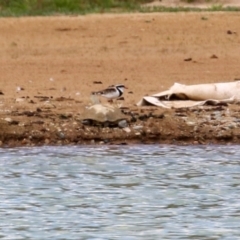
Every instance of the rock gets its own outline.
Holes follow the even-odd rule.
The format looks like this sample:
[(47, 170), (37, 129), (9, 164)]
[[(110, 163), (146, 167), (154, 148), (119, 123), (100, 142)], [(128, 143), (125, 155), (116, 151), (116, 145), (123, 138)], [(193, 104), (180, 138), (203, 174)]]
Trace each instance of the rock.
[(59, 138), (64, 139), (65, 138), (65, 134), (61, 131), (60, 130), (57, 134)]
[(183, 60), (185, 61), (192, 61), (192, 58), (187, 58), (185, 59)]
[[(111, 105), (94, 104), (90, 107), (86, 109), (83, 113), (81, 117), (82, 124), (87, 125), (96, 125), (106, 127), (116, 126), (123, 128), (126, 124), (128, 119), (126, 115), (124, 115), (120, 109)], [(119, 125), (120, 122), (120, 126)]]
[(25, 101), (23, 98), (16, 98), (15, 101), (19, 103)]
[(56, 106), (50, 102), (48, 101), (45, 102), (43, 107), (46, 109), (49, 109), (56, 108)]
[(102, 84), (102, 82), (100, 81), (93, 81), (93, 84)]
[(198, 126), (194, 126), (194, 131), (197, 131), (198, 130)]
[(237, 124), (236, 123), (232, 123), (228, 125), (228, 128), (231, 129), (237, 128)]
[(128, 133), (132, 132), (130, 131), (132, 130), (128, 127), (123, 128), (124, 131)]
[(196, 123), (191, 121), (187, 121), (186, 124), (189, 126), (195, 126)]
[(209, 58), (213, 59), (217, 59), (218, 57), (214, 54)]
[(25, 90), (23, 87), (17, 86), (16, 88), (16, 92), (22, 91)]
[(121, 120), (118, 122), (118, 126), (121, 128), (125, 128), (129, 125), (128, 124), (126, 120)]
[(13, 120), (10, 118), (8, 117), (4, 119), (6, 122), (11, 123)]
[(143, 128), (143, 126), (139, 125), (135, 126), (133, 126), (134, 131), (135, 130), (139, 130)]

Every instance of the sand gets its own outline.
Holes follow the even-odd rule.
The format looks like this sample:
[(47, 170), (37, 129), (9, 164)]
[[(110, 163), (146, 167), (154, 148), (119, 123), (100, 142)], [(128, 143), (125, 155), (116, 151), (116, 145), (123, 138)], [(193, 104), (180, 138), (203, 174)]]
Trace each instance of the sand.
[[(217, 141), (213, 136), (198, 142), (199, 132), (189, 134), (187, 126), (184, 134), (175, 130), (179, 128), (176, 121), (168, 120), (176, 118), (176, 110), (168, 111), (161, 109), (136, 107), (136, 103), (144, 96), (153, 94), (167, 89), (176, 82), (187, 84), (222, 82), (229, 82), (240, 78), (240, 16), (238, 12), (196, 13), (106, 14), (79, 16), (0, 18), (0, 28), (1, 32), (0, 45), (0, 90), (4, 93), (0, 97), (0, 117), (2, 124), (0, 131), (1, 146), (56, 144), (81, 144), (89, 141), (93, 143), (100, 142), (121, 142), (148, 142), (147, 133), (138, 135), (134, 131), (130, 134), (121, 129), (116, 130), (110, 129), (107, 137), (89, 127), (94, 133), (84, 137), (79, 132), (84, 126), (76, 120), (91, 102), (90, 96), (92, 91), (100, 90), (110, 85), (121, 83), (128, 87), (124, 94), (124, 99), (120, 104), (128, 109), (139, 113), (150, 112), (164, 113), (169, 119), (165, 118), (166, 126), (172, 122), (174, 130), (169, 135), (166, 131), (165, 137), (159, 137), (163, 132), (160, 125), (153, 132), (159, 132), (150, 142), (156, 143), (169, 142), (184, 142), (179, 137), (173, 136), (174, 132), (185, 135), (182, 139), (188, 143), (211, 142)], [(229, 140), (221, 139), (222, 142), (239, 142), (237, 133), (233, 132)], [(39, 131), (40, 137), (34, 140), (31, 131)], [(53, 137), (59, 132), (66, 132), (63, 138)], [(145, 122), (136, 122), (140, 125), (148, 124), (148, 130), (152, 126)], [(238, 104), (234, 108), (234, 115), (238, 110)], [(186, 119), (179, 119), (182, 124), (186, 123)], [(53, 128), (49, 127), (53, 123), (57, 125)], [(223, 111), (228, 111), (226, 106)], [(102, 99), (103, 104), (107, 101)]]

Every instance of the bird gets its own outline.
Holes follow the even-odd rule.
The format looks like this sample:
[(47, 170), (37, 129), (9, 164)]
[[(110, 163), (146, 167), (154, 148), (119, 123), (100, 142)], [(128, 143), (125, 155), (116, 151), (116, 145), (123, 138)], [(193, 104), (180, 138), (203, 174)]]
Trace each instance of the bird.
[(92, 92), (92, 95), (99, 95), (104, 97), (108, 99), (109, 102), (112, 102), (114, 98), (115, 99), (116, 99), (122, 96), (125, 88), (126, 89), (128, 88), (122, 84), (118, 84), (116, 85), (111, 85), (108, 87), (106, 89), (94, 92)]

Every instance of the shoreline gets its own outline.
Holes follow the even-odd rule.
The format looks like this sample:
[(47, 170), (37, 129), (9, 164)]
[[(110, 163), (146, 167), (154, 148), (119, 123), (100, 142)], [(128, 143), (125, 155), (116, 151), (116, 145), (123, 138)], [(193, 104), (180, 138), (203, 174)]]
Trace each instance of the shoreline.
[[(1, 71), (0, 102), (0, 147), (82, 144), (147, 144), (151, 143), (162, 144), (240, 144), (240, 105), (234, 104), (183, 109), (165, 109), (149, 106), (137, 108), (136, 104), (143, 96), (152, 95), (166, 90), (176, 82), (188, 85), (205, 83), (230, 82), (240, 78), (240, 44), (240, 15), (236, 13), (190, 13), (177, 14), (169, 13), (159, 14), (155, 13), (131, 14), (100, 15), (91, 15), (75, 17), (0, 18), (1, 43), (0, 56)], [(124, 84), (128, 89), (124, 92), (123, 99), (120, 103), (128, 119), (128, 128), (105, 128), (83, 125), (81, 121), (82, 113), (91, 103), (90, 95), (92, 91), (98, 91), (115, 84)], [(101, 99), (102, 104), (107, 101)]]
[[(238, 106), (232, 105), (229, 112), (229, 106), (206, 106), (189, 109), (179, 109), (163, 110), (152, 107), (142, 108), (139, 110), (135, 110), (134, 118), (129, 118), (127, 126), (123, 128), (115, 127), (89, 126), (81, 123), (80, 115), (66, 114), (62, 113), (56, 114), (51, 111), (31, 112), (27, 111), (19, 112), (15, 112), (13, 116), (1, 120), (1, 136), (0, 143), (1, 147), (40, 146), (48, 145), (51, 146), (76, 145), (116, 145), (149, 144), (193, 145), (201, 145), (218, 144), (223, 145), (234, 144), (240, 144), (240, 123), (239, 119), (240, 115)], [(28, 117), (22, 120), (23, 115)]]

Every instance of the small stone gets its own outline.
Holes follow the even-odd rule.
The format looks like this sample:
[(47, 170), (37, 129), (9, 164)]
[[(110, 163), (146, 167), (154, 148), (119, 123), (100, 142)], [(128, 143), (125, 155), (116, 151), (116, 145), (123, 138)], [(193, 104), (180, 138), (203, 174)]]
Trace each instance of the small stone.
[(4, 119), (6, 122), (11, 123), (13, 120), (10, 118), (8, 117)]
[(237, 124), (233, 123), (231, 124), (230, 125), (229, 123), (228, 128), (231, 129), (237, 128)]
[(128, 133), (132, 132), (130, 131), (132, 130), (128, 127), (123, 128), (124, 131)]
[(214, 54), (209, 58), (213, 59), (217, 59), (218, 57)]
[(135, 126), (133, 126), (134, 131), (135, 130), (138, 130), (143, 128), (143, 126), (139, 125)]
[(22, 141), (22, 144), (26, 144), (29, 143), (28, 139), (24, 138)]
[(16, 86), (16, 92), (17, 92), (25, 90), (23, 87), (18, 86), (17, 88)]
[(121, 128), (125, 128), (129, 125), (128, 124), (126, 120), (122, 120), (118, 122), (118, 126)]
[(57, 134), (59, 138), (64, 139), (65, 138), (65, 134), (62, 132), (58, 132), (58, 134)]
[(50, 142), (50, 140), (49, 139), (45, 139), (44, 143), (45, 141), (45, 144), (49, 144)]
[(24, 99), (22, 98), (16, 98), (16, 100), (15, 101), (19, 103), (24, 101)]
[(189, 121), (188, 121), (185, 123), (189, 126), (194, 126), (195, 124), (195, 122)]
[(44, 108), (47, 109), (57, 108), (56, 107), (56, 106), (48, 101), (47, 100), (44, 104)]
[(93, 84), (102, 84), (102, 82), (100, 81), (93, 81)]
[(90, 143), (93, 144), (95, 144), (95, 140), (93, 138)]

